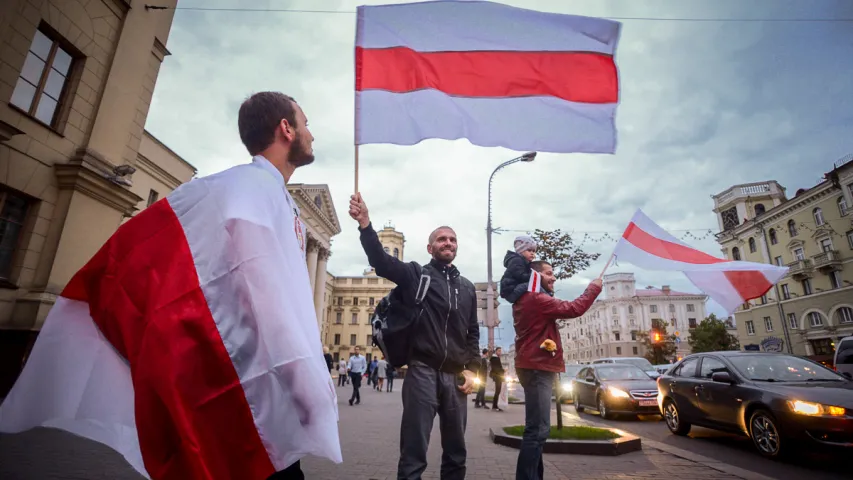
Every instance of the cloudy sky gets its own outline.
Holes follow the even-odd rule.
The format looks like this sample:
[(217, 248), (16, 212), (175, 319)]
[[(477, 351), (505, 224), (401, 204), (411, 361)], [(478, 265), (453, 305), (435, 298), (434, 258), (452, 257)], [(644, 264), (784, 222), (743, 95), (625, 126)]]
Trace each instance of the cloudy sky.
[[(710, 22), (625, 19), (616, 58), (620, 73), (621, 101), (617, 114), (618, 144), (616, 155), (540, 154), (533, 163), (512, 165), (497, 176), (493, 187), (493, 224), (510, 230), (561, 229), (574, 233), (578, 241), (589, 235), (585, 248), (603, 255), (589, 270), (557, 285), (559, 298), (574, 298), (600, 271), (616, 243), (601, 236), (618, 237), (637, 207), (679, 238), (689, 233), (699, 237), (718, 229), (710, 196), (738, 183), (777, 179), (792, 194), (797, 188), (813, 186), (837, 159), (853, 151), (853, 22)], [(253, 91), (276, 90), (294, 96), (308, 115), (317, 162), (295, 173), (292, 182), (328, 184), (344, 231), (334, 239), (329, 271), (337, 275), (360, 275), (367, 263), (346, 208), (353, 189), (353, 58), (356, 4), (381, 2), (341, 0), (180, 0), (167, 46), (172, 53), (162, 66), (146, 128), (207, 175), (250, 160), (236, 132), (238, 104)], [(426, 237), (439, 224), (455, 227), (460, 243), (457, 265), (471, 281), (486, 281), (487, 180), (494, 167), (520, 152), (474, 146), (466, 141), (427, 140), (416, 146), (367, 145), (360, 148), (360, 189), (376, 225), (390, 221), (407, 236), (406, 259), (426, 262)], [(754, 19), (853, 18), (853, 3), (848, 0), (648, 0), (503, 0), (507, 4), (544, 11), (606, 17)], [(609, 271), (635, 271), (639, 286), (668, 284), (682, 291), (697, 291), (681, 274), (641, 271), (624, 264)], [(494, 237), (494, 270), (499, 279), (503, 255), (517, 233), (509, 232)], [(326, 10), (344, 13), (197, 11), (193, 7)], [(688, 236), (686, 242), (713, 255), (721, 254), (712, 236), (699, 241)], [(501, 329), (499, 343), (508, 345), (514, 337), (510, 327)], [(500, 309), (504, 327), (512, 323), (506, 307)], [(721, 308), (709, 301), (709, 310), (721, 313)], [(507, 122), (523, 121), (507, 113)]]

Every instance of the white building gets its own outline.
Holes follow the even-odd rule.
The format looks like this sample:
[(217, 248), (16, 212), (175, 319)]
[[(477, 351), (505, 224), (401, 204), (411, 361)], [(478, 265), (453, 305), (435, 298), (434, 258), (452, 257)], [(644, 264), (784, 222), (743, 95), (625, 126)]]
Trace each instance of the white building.
[(633, 273), (617, 273), (603, 276), (603, 293), (585, 315), (577, 319), (569, 320), (560, 328), (566, 363), (586, 363), (599, 358), (626, 356), (644, 356), (646, 352), (637, 334), (641, 332), (649, 332), (654, 318), (665, 320), (667, 324), (667, 334), (676, 334), (679, 339), (677, 356), (681, 357), (691, 352), (688, 342), (691, 329), (698, 325), (705, 317), (707, 296), (700, 293), (688, 293), (673, 291), (666, 285), (659, 289), (651, 287), (637, 290)]

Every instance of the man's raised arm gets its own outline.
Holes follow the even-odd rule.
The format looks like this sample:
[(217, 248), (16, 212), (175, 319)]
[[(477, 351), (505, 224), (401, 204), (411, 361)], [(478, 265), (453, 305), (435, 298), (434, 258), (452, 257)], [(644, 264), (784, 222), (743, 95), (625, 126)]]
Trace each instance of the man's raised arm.
[(373, 228), (370, 221), (367, 208), (359, 193), (351, 197), (349, 213), (351, 217), (359, 223), (360, 239), (363, 249), (367, 255), (370, 266), (374, 268), (378, 276), (385, 278), (399, 285), (409, 285), (418, 281), (412, 265), (402, 262), (397, 258), (385, 252), (376, 232)]
[(568, 319), (582, 316), (592, 305), (602, 290), (600, 283), (592, 282), (586, 289), (583, 294), (573, 301), (567, 301), (554, 298), (550, 298), (540, 306), (541, 315), (545, 318), (551, 320)]

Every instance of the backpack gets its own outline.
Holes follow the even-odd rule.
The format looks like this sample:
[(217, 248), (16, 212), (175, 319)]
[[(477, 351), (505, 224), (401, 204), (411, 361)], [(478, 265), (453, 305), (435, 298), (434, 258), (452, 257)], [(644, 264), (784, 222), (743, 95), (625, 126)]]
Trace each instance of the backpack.
[(373, 345), (379, 348), (390, 366), (398, 368), (408, 364), (411, 356), (411, 337), (415, 329), (416, 324), (423, 310), (422, 303), (428, 291), (431, 279), (427, 271), (428, 267), (424, 265), (414, 299), (414, 306), (404, 300), (404, 292), (399, 285), (394, 288), (379, 302), (371, 319), (371, 323), (373, 330), (372, 341)]

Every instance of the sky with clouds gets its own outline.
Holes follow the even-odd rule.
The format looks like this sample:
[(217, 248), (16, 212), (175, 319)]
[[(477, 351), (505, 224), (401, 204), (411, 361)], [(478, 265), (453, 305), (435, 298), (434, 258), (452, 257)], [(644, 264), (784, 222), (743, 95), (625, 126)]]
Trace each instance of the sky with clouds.
[[(615, 155), (539, 154), (534, 162), (512, 165), (496, 176), (493, 186), (493, 223), (509, 230), (560, 229), (597, 240), (606, 232), (617, 238), (637, 207), (679, 238), (689, 232), (700, 237), (718, 228), (710, 196), (738, 183), (777, 179), (792, 197), (795, 190), (815, 185), (836, 160), (853, 151), (853, 22), (716, 22), (624, 20), (616, 60), (620, 72), (621, 102), (617, 112), (618, 146)], [(297, 171), (291, 182), (328, 184), (344, 231), (335, 237), (328, 271), (337, 275), (360, 275), (366, 266), (355, 223), (346, 212), (353, 185), (353, 58), (356, 5), (394, 1), (315, 0), (180, 0), (167, 46), (171, 53), (161, 68), (146, 128), (206, 175), (250, 160), (237, 134), (237, 110), (243, 99), (255, 91), (276, 90), (294, 96), (307, 114), (314, 138), (315, 164)], [(455, 228), (459, 241), (458, 267), (471, 281), (486, 281), (487, 182), (492, 169), (520, 152), (474, 146), (466, 141), (428, 140), (414, 146), (368, 145), (360, 147), (360, 189), (376, 225), (390, 221), (407, 236), (406, 260), (427, 261), (426, 240), (432, 228), (445, 223)], [(776, 19), (791, 18), (853, 18), (853, 3), (848, 0), (705, 0), (503, 0), (506, 4), (543, 11), (607, 17)], [(602, 257), (586, 271), (557, 285), (558, 297), (571, 299), (600, 271), (616, 243), (606, 240), (584, 244)], [(608, 271), (634, 271), (640, 286), (669, 284), (676, 290), (697, 291), (681, 274), (641, 271), (622, 264)], [(180, 10), (189, 7), (332, 10), (345, 13), (248, 12)], [(502, 259), (516, 232), (494, 236), (493, 258), (496, 281), (502, 272)], [(511, 314), (503, 305), (499, 344), (512, 343)], [(684, 240), (710, 254), (721, 255), (712, 235), (704, 240)], [(524, 122), (507, 111), (507, 122)], [(709, 301), (709, 310), (720, 314), (722, 309)]]

